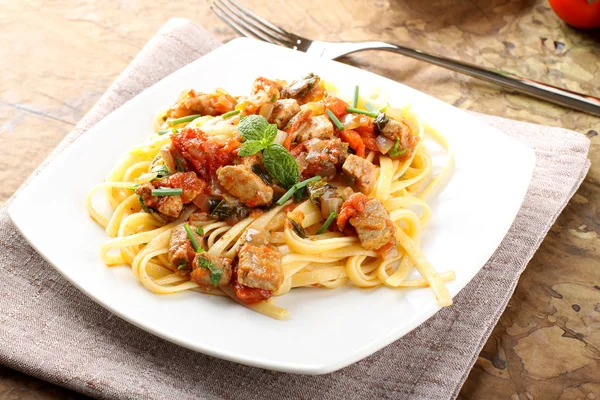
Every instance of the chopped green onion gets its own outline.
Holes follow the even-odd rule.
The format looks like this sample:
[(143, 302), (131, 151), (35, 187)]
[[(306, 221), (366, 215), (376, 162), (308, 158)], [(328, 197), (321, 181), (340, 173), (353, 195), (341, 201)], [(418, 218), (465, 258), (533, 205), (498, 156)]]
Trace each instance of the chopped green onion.
[(400, 156), (406, 153), (407, 149), (399, 149), (400, 141), (399, 137), (398, 139), (397, 137), (395, 140), (395, 143), (393, 147), (389, 152), (389, 155), (392, 157)]
[(330, 109), (326, 109), (326, 112), (334, 124), (340, 130), (344, 130), (344, 126)]
[(359, 94), (359, 87), (357, 84), (355, 87), (353, 101), (352, 106), (353, 108), (357, 108), (358, 104)]
[(151, 191), (151, 195), (154, 196), (178, 196), (182, 194), (182, 188), (162, 188), (158, 189), (154, 189)]
[(337, 213), (335, 212), (331, 212), (329, 216), (325, 222), (322, 226), (317, 232), (317, 234), (321, 234), (325, 233), (328, 228), (336, 217), (337, 217)]
[(346, 110), (347, 112), (352, 113), (358, 114), (362, 114), (370, 116), (374, 118), (378, 116), (378, 112), (374, 112), (358, 109), (359, 108), (348, 107)]
[(195, 237), (194, 236), (192, 231), (188, 223), (184, 223), (184, 228), (188, 237), (195, 251), (198, 252), (199, 246), (199, 245)]
[(134, 184), (129, 187), (130, 190), (135, 192), (136, 190), (140, 185), (136, 183)]
[(284, 204), (287, 200), (291, 198), (294, 193), (298, 190), (308, 185), (309, 183), (314, 182), (321, 180), (321, 176), (315, 176), (310, 178), (303, 181), (299, 182), (294, 185), (278, 200), (276, 204), (280, 206)]
[(179, 270), (181, 270), (187, 267), (187, 264), (184, 260), (180, 260), (180, 263), (177, 268)]
[(367, 110), (374, 113), (378, 113), (378, 109), (374, 106), (368, 102), (364, 102), (366, 103), (364, 105)]
[(242, 111), (240, 110), (234, 110), (229, 112), (228, 112), (222, 115), (222, 118), (225, 119), (238, 114)]
[(204, 234), (204, 231), (202, 227), (197, 227), (196, 230), (197, 234), (201, 236), (205, 235)]
[(179, 129), (175, 128), (172, 128), (168, 129), (160, 130), (159, 129), (158, 134), (161, 135), (172, 133), (178, 133), (179, 131)]
[(379, 109), (379, 112), (384, 113), (385, 113), (385, 112), (390, 106), (390, 105), (388, 102), (385, 106)]
[(199, 117), (201, 117), (201, 115), (199, 114), (196, 114), (176, 119), (170, 121), (170, 123), (172, 126), (187, 122), (190, 122)]
[(270, 102), (273, 103), (274, 103), (277, 97), (277, 95), (275, 94), (271, 97)]

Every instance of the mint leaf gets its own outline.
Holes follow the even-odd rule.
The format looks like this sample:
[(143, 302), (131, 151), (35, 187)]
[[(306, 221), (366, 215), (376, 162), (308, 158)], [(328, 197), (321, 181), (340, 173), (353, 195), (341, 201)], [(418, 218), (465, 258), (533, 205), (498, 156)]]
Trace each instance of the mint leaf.
[(299, 176), (298, 166), (294, 158), (282, 145), (274, 143), (268, 146), (263, 152), (263, 162), (265, 167), (270, 174), (281, 183), (284, 187), (289, 188), (298, 182)]
[(277, 135), (278, 131), (277, 125), (273, 124), (269, 124), (267, 129), (265, 130), (263, 140), (262, 140), (265, 146), (265, 147), (273, 143)]
[(255, 140), (249, 140), (245, 142), (244, 142), (241, 147), (237, 154), (240, 156), (249, 156), (257, 153), (265, 148), (265, 144), (261, 141)]
[(238, 125), (238, 129), (245, 140), (256, 140), (260, 141), (264, 139), (268, 130), (270, 125), (267, 120), (263, 117), (259, 115), (250, 115), (241, 119)]

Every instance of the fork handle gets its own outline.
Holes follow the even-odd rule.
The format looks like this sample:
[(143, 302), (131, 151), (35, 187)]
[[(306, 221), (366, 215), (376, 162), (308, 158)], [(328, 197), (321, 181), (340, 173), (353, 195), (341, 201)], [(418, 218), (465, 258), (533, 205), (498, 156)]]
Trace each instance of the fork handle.
[[(492, 70), (457, 60), (431, 54), (395, 44), (383, 42), (362, 42), (354, 44), (356, 49), (351, 52), (367, 50), (383, 50), (397, 53), (451, 70), (458, 72), (520, 92), (557, 104), (588, 113), (600, 117), (600, 102), (599, 98), (560, 88), (505, 72)], [(331, 58), (337, 58), (342, 55), (338, 55)]]

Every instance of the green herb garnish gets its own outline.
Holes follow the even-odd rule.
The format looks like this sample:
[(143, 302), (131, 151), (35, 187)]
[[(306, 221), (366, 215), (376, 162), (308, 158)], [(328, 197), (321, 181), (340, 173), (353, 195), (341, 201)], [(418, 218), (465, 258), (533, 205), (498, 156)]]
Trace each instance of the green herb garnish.
[(259, 115), (251, 115), (241, 119), (238, 125), (238, 129), (245, 141), (237, 154), (241, 156), (249, 156), (257, 153), (263, 150), (263, 163), (269, 174), (279, 181), (280, 184), (287, 188), (292, 186), (297, 183), (300, 175), (295, 159), (281, 144), (274, 143), (278, 130), (276, 124), (269, 124), (265, 118)]
[(182, 188), (161, 188), (157, 189), (153, 189), (150, 194), (153, 196), (178, 196), (182, 194)]
[(340, 131), (343, 130), (344, 130), (344, 126), (330, 109), (326, 109), (326, 112), (329, 117), (334, 124)]
[(203, 269), (208, 269), (210, 272), (210, 278), (212, 283), (214, 287), (217, 287), (223, 273), (223, 270), (207, 259), (202, 257), (198, 257), (197, 260), (198, 265)]
[(378, 113), (380, 111), (377, 108), (370, 103), (366, 101), (364, 105), (367, 110), (374, 113)]
[(219, 200), (218, 203), (211, 205), (210, 210), (211, 208), (211, 216), (215, 217), (220, 220), (230, 217), (233, 213), (234, 211), (228, 203), (224, 200)]
[(299, 223), (292, 219), (288, 218), (288, 219), (290, 222), (294, 231), (300, 238), (304, 239), (308, 238), (304, 229)]
[(179, 129), (175, 128), (172, 128), (168, 129), (160, 130), (159, 129), (158, 134), (161, 135), (172, 133), (178, 133), (179, 131)]
[[(241, 118), (238, 128), (242, 137), (246, 140), (239, 153), (241, 156), (244, 148), (248, 143), (259, 142), (263, 144), (263, 148), (265, 148), (274, 141), (277, 134), (277, 125), (273, 124), (269, 124), (265, 118), (259, 115), (252, 115)], [(255, 154), (258, 150), (249, 154), (243, 154), (246, 155), (250, 155)]]
[(176, 125), (183, 123), (190, 122), (199, 117), (201, 117), (201, 115), (199, 114), (194, 114), (196, 115), (192, 115), (180, 118), (175, 119), (170, 121), (170, 124), (171, 126)]
[(294, 158), (281, 144), (273, 143), (263, 151), (263, 162), (265, 167), (269, 174), (279, 181), (282, 186), (288, 189), (298, 182), (300, 176), (298, 166)]
[(390, 151), (389, 154), (391, 157), (395, 157), (404, 155), (406, 153), (407, 149), (399, 149), (400, 141), (399, 137), (395, 139), (395, 143), (394, 145)]
[(273, 103), (274, 103), (277, 97), (277, 95), (275, 94), (271, 97), (270, 102)]
[(337, 217), (337, 213), (335, 212), (331, 212), (329, 216), (325, 222), (322, 226), (317, 232), (317, 234), (321, 234), (325, 233), (328, 228), (336, 217)]
[(155, 167), (152, 171), (152, 172), (157, 173), (157, 178), (162, 178), (166, 176), (170, 175), (170, 173), (168, 168), (166, 165), (162, 164), (162, 165)]
[(197, 227), (196, 230), (197, 234), (201, 236), (205, 235), (204, 234), (204, 231), (202, 227)]
[(142, 209), (146, 212), (150, 214), (154, 213), (154, 210), (153, 210), (145, 204), (141, 196), (139, 194), (138, 196), (138, 200), (140, 204)]
[(222, 118), (225, 119), (230, 118), (228, 117), (234, 116), (240, 113), (242, 111), (240, 110), (234, 110), (229, 112), (228, 112), (222, 115)]
[(353, 108), (357, 108), (358, 104), (359, 94), (359, 87), (357, 84), (355, 87), (353, 100), (352, 105)]
[(374, 118), (378, 116), (380, 114), (377, 112), (372, 112), (364, 110), (359, 109), (357, 108), (349, 107), (345, 110), (350, 113), (361, 114), (367, 115)]
[(185, 223), (184, 226), (187, 236), (191, 243), (195, 251), (198, 252), (199, 246), (199, 245), (195, 237), (194, 236), (192, 231), (188, 223)]
[(133, 184), (129, 187), (130, 190), (135, 192), (136, 190), (140, 185), (137, 183)]
[(177, 268), (179, 270), (185, 269), (187, 266), (187, 264), (185, 260), (180, 259), (179, 262), (180, 260), (180, 262)]
[(280, 206), (284, 204), (296, 191), (305, 187), (311, 182), (315, 182), (322, 179), (320, 176), (315, 176), (295, 184), (278, 200), (276, 204)]

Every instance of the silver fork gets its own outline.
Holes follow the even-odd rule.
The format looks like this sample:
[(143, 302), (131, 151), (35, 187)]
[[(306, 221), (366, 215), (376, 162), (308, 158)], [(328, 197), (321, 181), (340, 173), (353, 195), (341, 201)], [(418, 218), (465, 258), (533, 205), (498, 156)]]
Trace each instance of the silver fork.
[(324, 58), (333, 60), (351, 53), (367, 50), (383, 50), (397, 53), (477, 78), (554, 103), (598, 116), (600, 116), (600, 98), (575, 92), (525, 78), (506, 72), (490, 70), (475, 65), (425, 52), (407, 47), (385, 42), (374, 41), (358, 42), (330, 42), (310, 40), (287, 31), (262, 18), (241, 6), (233, 0), (215, 0), (210, 7), (214, 13), (241, 35), (304, 52)]

